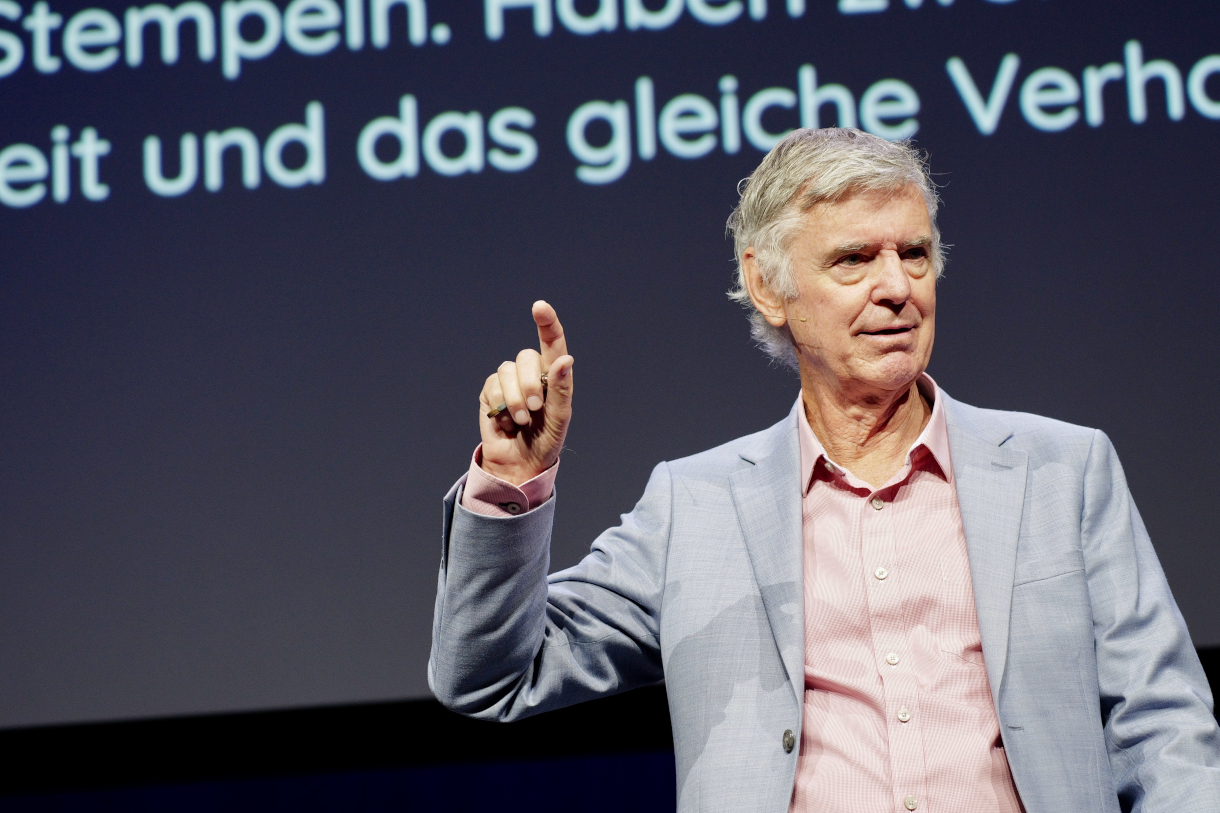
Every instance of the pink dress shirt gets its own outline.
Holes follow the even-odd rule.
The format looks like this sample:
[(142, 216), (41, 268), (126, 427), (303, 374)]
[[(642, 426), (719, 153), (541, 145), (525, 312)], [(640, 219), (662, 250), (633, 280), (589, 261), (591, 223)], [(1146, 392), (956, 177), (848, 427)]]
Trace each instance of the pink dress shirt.
[(1015, 813), (1022, 810), (1003, 749), (983, 657), (962, 520), (955, 490), (944, 410), (932, 378), (923, 375), (918, 385), (933, 404), (931, 419), (909, 452), (903, 468), (882, 488), (875, 489), (829, 459), (800, 409), (799, 426), (802, 471), (806, 666), (803, 728), (791, 813), (869, 813), (918, 810), (933, 813)]
[[(919, 385), (934, 407), (928, 424), (909, 452), (905, 466), (882, 488), (876, 490), (829, 460), (801, 409), (799, 420), (802, 486), (806, 653), (803, 731), (790, 813), (870, 813), (919, 810), (940, 813), (1016, 813), (1022, 810), (1003, 750), (983, 658), (964, 534), (953, 478), (944, 412), (931, 377), (924, 375)], [(485, 516), (508, 517), (532, 510), (551, 498), (558, 464), (518, 488), (481, 470), (481, 445), (474, 453), (461, 505)]]

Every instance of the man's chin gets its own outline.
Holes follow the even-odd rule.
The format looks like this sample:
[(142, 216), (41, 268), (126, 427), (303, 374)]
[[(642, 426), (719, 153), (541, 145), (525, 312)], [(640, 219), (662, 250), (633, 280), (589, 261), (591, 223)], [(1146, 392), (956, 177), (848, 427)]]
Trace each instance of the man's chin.
[(888, 392), (897, 392), (907, 389), (916, 381), (926, 368), (926, 364), (909, 354), (889, 354), (859, 371), (858, 381), (878, 390)]

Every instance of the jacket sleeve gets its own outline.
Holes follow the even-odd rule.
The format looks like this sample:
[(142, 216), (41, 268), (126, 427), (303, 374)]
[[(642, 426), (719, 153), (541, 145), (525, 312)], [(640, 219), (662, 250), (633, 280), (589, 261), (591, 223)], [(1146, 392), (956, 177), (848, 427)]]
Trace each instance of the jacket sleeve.
[(672, 504), (670, 470), (664, 462), (654, 469), (642, 499), (618, 526), (602, 533), (594, 542), (590, 553), (574, 568), (548, 576), (551, 529), (558, 495), (529, 513), (503, 518), (477, 515), (461, 507), (462, 480), (446, 496), (443, 545), (427, 679), (434, 694), (448, 708), (477, 718), (506, 721), (662, 680), (659, 623)]
[(1220, 813), (1220, 739), (1207, 680), (1129, 490), (1114, 448), (1100, 430), (1095, 434), (1085, 473), (1082, 537), (1093, 617), (1102, 715), (1112, 773), (1123, 810), (1147, 813)]

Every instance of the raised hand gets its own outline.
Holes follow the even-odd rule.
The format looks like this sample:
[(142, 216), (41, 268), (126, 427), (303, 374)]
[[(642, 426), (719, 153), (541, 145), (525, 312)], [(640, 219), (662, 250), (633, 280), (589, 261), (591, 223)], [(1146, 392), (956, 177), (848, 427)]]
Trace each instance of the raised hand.
[[(568, 354), (563, 330), (555, 311), (547, 302), (541, 300), (533, 304), (532, 314), (538, 330), (540, 350), (523, 349), (513, 361), (506, 361), (485, 381), (480, 397), (480, 429), (482, 440), (482, 469), (517, 486), (545, 471), (558, 459), (571, 418), (573, 357)], [(506, 406), (493, 417), (487, 415), (501, 404)], [(545, 389), (542, 378), (544, 371), (548, 377)]]

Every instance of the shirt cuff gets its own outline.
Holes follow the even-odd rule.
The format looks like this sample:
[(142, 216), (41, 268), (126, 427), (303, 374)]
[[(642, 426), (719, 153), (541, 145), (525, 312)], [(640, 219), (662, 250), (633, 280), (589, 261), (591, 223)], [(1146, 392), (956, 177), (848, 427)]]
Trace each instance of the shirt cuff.
[(461, 503), (463, 508), (473, 513), (491, 517), (510, 517), (519, 515), (535, 509), (551, 498), (557, 473), (558, 461), (546, 470), (519, 486), (515, 486), (481, 469), (482, 449), (481, 443), (474, 452)]

